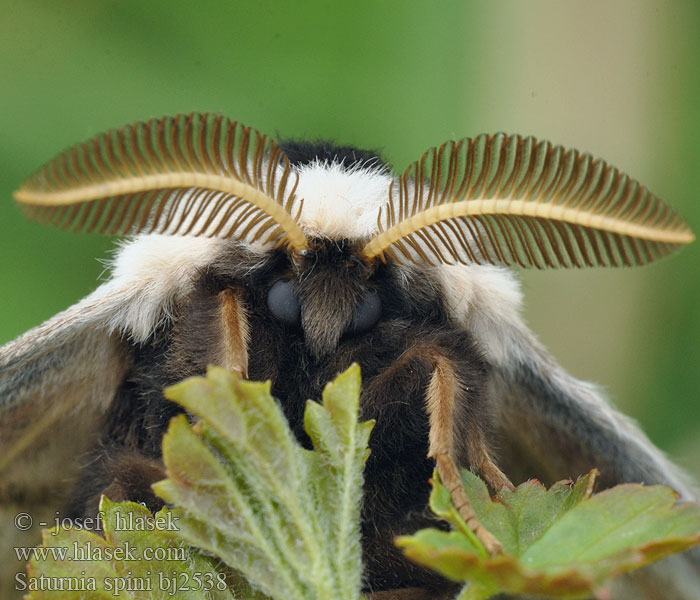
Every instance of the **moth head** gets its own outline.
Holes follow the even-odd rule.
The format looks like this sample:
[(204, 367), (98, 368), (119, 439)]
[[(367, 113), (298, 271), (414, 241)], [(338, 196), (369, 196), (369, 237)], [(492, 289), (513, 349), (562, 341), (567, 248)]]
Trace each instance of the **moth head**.
[(383, 305), (382, 296), (384, 292), (382, 284), (375, 275), (375, 265), (363, 259), (361, 252), (362, 244), (347, 239), (313, 238), (309, 240), (309, 248), (300, 256), (295, 258), (293, 267), (289, 273), (281, 276), (268, 291), (267, 304), (273, 317), (292, 329), (302, 330), (306, 345), (317, 358), (335, 351), (341, 340), (368, 333), (380, 320)]

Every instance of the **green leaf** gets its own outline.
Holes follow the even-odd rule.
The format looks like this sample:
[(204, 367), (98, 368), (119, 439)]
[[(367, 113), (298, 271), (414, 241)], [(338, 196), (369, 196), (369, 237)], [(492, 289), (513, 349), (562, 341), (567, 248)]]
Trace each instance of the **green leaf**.
[(53, 600), (58, 597), (67, 600), (82, 600), (86, 598), (112, 598), (166, 600), (174, 597), (190, 600), (233, 600), (234, 596), (229, 589), (229, 576), (215, 567), (211, 560), (178, 539), (178, 518), (167, 507), (153, 515), (142, 505), (130, 502), (114, 503), (103, 496), (99, 506), (104, 537), (81, 528), (43, 530), (43, 544), (29, 564), (27, 582), (30, 600)]
[(513, 491), (504, 488), (492, 501), (485, 483), (470, 471), (462, 470), (462, 482), (483, 525), (502, 542), (506, 554), (518, 556), (558, 518), (584, 498), (591, 495), (597, 472), (594, 471), (579, 479), (573, 488), (570, 481), (556, 482), (548, 491), (538, 482), (534, 480), (527, 481)]
[(183, 415), (173, 420), (162, 444), (168, 479), (153, 485), (159, 496), (178, 507), (181, 536), (190, 543), (211, 552), (242, 575), (264, 594), (278, 600), (355, 599), (360, 597), (362, 570), (359, 526), (364, 468), (372, 423), (357, 423), (361, 380), (359, 367), (355, 364), (324, 389), (323, 404), (307, 402), (304, 424), (316, 451), (305, 450), (294, 437), (277, 402), (271, 396), (269, 383), (251, 383), (224, 369), (210, 367), (205, 378), (193, 378), (167, 389), (165, 394), (202, 420), (192, 427)]
[(535, 594), (560, 598), (585, 598), (596, 592), (609, 579), (700, 543), (700, 506), (691, 503), (677, 504), (678, 495), (668, 487), (624, 484), (592, 496), (597, 471), (593, 471), (573, 484), (566, 481), (556, 483), (548, 490), (537, 481), (524, 482), (513, 491), (503, 490), (492, 500), (484, 483), (472, 473), (462, 470), (462, 481), (478, 518), (503, 544), (504, 554), (485, 558), (462, 530), (461, 519), (451, 503), (450, 494), (435, 476), (431, 496), (431, 507), (435, 513), (449, 521), (457, 529), (447, 532), (426, 528), (411, 536), (398, 537), (397, 542), (410, 558), (456, 581), (470, 582), (460, 596), (460, 600), (474, 600), (487, 598), (499, 592)]

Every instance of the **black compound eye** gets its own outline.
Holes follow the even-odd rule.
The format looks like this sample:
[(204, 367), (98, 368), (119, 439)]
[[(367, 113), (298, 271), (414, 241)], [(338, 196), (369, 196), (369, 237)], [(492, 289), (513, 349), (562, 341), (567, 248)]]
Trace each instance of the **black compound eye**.
[(291, 282), (287, 280), (279, 280), (270, 288), (267, 298), (267, 304), (270, 311), (275, 318), (288, 325), (298, 327), (300, 323), (301, 309), (300, 302)]
[(376, 291), (370, 291), (358, 306), (355, 311), (353, 318), (347, 330), (348, 334), (359, 334), (367, 332), (377, 324), (381, 315), (382, 307), (380, 298)]

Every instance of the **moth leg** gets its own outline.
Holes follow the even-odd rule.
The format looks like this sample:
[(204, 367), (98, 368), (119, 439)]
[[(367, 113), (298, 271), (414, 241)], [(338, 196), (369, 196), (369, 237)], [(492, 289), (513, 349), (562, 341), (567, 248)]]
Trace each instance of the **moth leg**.
[(133, 501), (145, 503), (153, 513), (159, 510), (163, 503), (155, 494), (151, 488), (151, 484), (166, 478), (163, 462), (157, 459), (151, 459), (138, 453), (129, 452), (121, 455), (111, 462), (110, 467), (113, 472), (114, 477), (109, 485), (101, 492), (113, 501)]
[[(434, 369), (427, 392), (427, 408), (430, 426), (428, 456), (435, 460), (443, 483), (450, 492), (458, 511), (469, 527), (477, 536), (491, 555), (502, 552), (502, 545), (479, 521), (463, 487), (457, 466), (454, 459), (455, 454), (454, 417), (458, 386), (458, 382), (453, 363), (440, 353), (434, 351), (430, 353)], [(501, 483), (505, 481), (510, 484), (506, 476), (492, 463), (481, 436), (474, 446), (479, 455), (480, 467), (487, 466), (483, 472)]]
[(97, 514), (101, 496), (104, 495), (114, 502), (128, 501), (144, 503), (151, 512), (157, 512), (165, 503), (152, 491), (151, 484), (166, 477), (164, 465), (160, 459), (148, 457), (138, 450), (105, 446), (101, 448), (85, 471), (69, 511), (70, 517), (91, 517)]
[(250, 335), (248, 321), (243, 303), (237, 291), (232, 288), (228, 288), (219, 293), (220, 318), (222, 327), (221, 352), (221, 365), (229, 370), (238, 371), (246, 379), (248, 368), (248, 347)]
[(471, 432), (467, 445), (467, 449), (470, 466), (480, 473), (487, 482), (493, 489), (498, 490), (505, 488), (513, 491), (515, 487), (510, 480), (496, 464), (490, 455), (488, 447), (484, 438), (484, 433), (481, 429), (475, 428)]

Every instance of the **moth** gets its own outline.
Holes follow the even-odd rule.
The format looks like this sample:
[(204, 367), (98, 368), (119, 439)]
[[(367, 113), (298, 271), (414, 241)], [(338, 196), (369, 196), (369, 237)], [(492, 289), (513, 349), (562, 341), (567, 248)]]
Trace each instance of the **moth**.
[[(595, 387), (572, 377), (552, 359), (525, 326), (519, 314), (521, 294), (511, 266), (544, 268), (641, 265), (662, 257), (695, 239), (689, 228), (673, 210), (641, 185), (600, 159), (529, 137), (487, 134), (432, 148), (398, 177), (377, 153), (321, 142), (274, 141), (252, 129), (218, 115), (194, 114), (150, 120), (108, 132), (62, 153), (30, 178), (14, 195), (29, 218), (66, 229), (125, 235), (112, 262), (110, 278), (83, 300), (0, 349), (0, 460), (3, 512), (64, 510), (71, 517), (95, 514), (100, 493), (159, 506), (149, 484), (164, 477), (159, 444), (171, 418), (181, 410), (162, 396), (162, 388), (217, 363), (254, 380), (270, 379), (295, 435), (306, 444), (301, 415), (307, 398), (318, 398), (324, 384), (355, 361), (363, 372), (362, 418), (376, 420), (366, 472), (363, 529), (367, 592), (415, 588), (442, 593), (448, 584), (406, 561), (392, 545), (393, 537), (432, 523), (426, 509), (430, 476), (436, 463), (445, 482), (454, 484), (457, 466), (471, 467), (495, 490), (534, 477), (548, 483), (600, 468), (603, 485), (638, 481), (671, 485), (686, 499), (697, 498), (691, 483), (647, 438), (632, 421), (612, 408)], [(493, 552), (499, 549), (471, 512), (465, 497), (463, 511), (471, 526)], [(692, 578), (699, 563), (688, 553), (674, 562)], [(649, 578), (670, 573), (668, 563)]]

